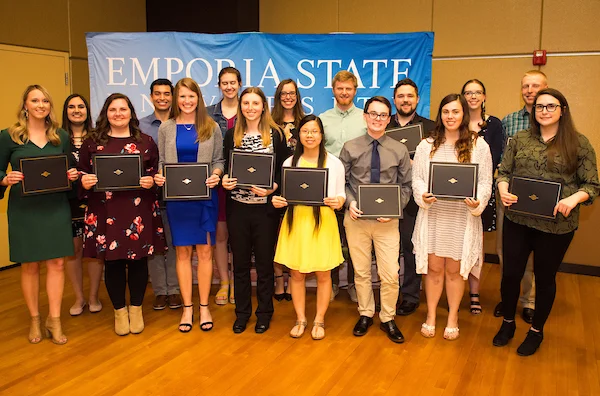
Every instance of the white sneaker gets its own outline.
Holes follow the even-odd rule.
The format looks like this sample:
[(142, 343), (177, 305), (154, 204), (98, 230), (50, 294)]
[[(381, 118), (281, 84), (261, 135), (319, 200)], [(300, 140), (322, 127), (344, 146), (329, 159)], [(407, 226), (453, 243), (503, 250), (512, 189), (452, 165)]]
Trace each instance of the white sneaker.
[(347, 290), (351, 300), (352, 301), (356, 303), (358, 302), (357, 294), (356, 291), (355, 284), (351, 284), (349, 285)]
[(335, 284), (333, 284), (332, 287), (332, 291), (330, 299), (330, 302), (333, 302), (335, 298), (339, 293), (339, 286)]

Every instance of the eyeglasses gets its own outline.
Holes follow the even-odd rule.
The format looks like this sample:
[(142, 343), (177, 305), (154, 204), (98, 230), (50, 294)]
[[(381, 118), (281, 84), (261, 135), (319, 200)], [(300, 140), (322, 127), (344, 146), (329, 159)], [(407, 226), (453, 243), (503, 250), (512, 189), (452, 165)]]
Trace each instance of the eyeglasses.
[(561, 107), (560, 104), (554, 104), (553, 103), (545, 105), (541, 104), (536, 104), (535, 107), (535, 111), (538, 112), (542, 112), (545, 108), (548, 112), (552, 112), (556, 111), (557, 108)]
[(384, 113), (379, 114), (375, 112), (370, 112), (366, 114), (368, 114), (370, 119), (375, 120), (378, 118), (383, 121), (387, 120), (390, 114)]
[(462, 94), (466, 97), (479, 97), (483, 95), (483, 91), (466, 91)]
[(300, 130), (300, 134), (307, 136), (310, 135), (315, 136), (321, 133), (320, 132), (319, 130), (311, 130), (313, 131), (305, 130)]
[(286, 97), (295, 98), (296, 96), (296, 92), (281, 92), (281, 97)]

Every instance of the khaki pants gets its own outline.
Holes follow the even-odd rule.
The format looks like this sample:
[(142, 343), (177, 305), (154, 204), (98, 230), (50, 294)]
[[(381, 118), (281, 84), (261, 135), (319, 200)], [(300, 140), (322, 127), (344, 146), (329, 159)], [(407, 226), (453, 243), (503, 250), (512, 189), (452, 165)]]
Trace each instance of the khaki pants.
[[(535, 288), (533, 268), (533, 253), (529, 256), (524, 275), (521, 282), (521, 294), (519, 300), (524, 308), (528, 308), (535, 309)], [(504, 208), (497, 189), (496, 190), (496, 248), (499, 259), (501, 273), (503, 273), (503, 234)]]
[(387, 223), (381, 223), (376, 220), (366, 219), (352, 220), (346, 211), (344, 222), (351, 257), (353, 262), (355, 274), (355, 283), (358, 300), (358, 311), (361, 316), (373, 317), (375, 312), (375, 304), (371, 279), (372, 243), (375, 249), (378, 273), (381, 283), (380, 289), (381, 309), (379, 317), (381, 322), (384, 323), (394, 319), (399, 291), (398, 285), (399, 277), (399, 266), (398, 262), (400, 242), (399, 225), (398, 219), (394, 219)]

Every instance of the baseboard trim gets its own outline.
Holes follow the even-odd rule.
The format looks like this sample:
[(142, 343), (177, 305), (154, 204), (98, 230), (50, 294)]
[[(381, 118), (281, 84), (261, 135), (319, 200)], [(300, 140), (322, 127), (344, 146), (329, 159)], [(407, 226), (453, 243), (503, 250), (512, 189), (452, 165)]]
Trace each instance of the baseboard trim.
[[(590, 276), (600, 277), (600, 267), (578, 264), (569, 263), (563, 262), (559, 268), (559, 272)], [(485, 253), (485, 262), (495, 264), (499, 264), (499, 260), (498, 255), (494, 254), (489, 254)]]
[(21, 265), (21, 263), (16, 263), (14, 264), (8, 265), (4, 267), (0, 268), (0, 272), (1, 271), (17, 267)]

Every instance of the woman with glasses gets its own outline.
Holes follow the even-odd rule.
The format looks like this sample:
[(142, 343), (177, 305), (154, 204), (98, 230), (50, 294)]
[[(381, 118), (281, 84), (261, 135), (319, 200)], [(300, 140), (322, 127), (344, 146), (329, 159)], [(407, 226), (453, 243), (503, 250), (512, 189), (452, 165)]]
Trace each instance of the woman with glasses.
[[(484, 85), (479, 79), (473, 79), (466, 82), (463, 86), (461, 91), (467, 102), (469, 109), (469, 130), (475, 132), (487, 142), (491, 150), (493, 168), (491, 172), (495, 172), (500, 162), (505, 138), (502, 123), (499, 119), (486, 113), (486, 90)], [(487, 206), (481, 216), (483, 224), (483, 231), (488, 233), (496, 230), (496, 205), (494, 184), (492, 184), (492, 192)], [(470, 313), (476, 315), (481, 314), (482, 310), (479, 292), (479, 278), (470, 273), (469, 277), (470, 295)]]
[[(430, 338), (435, 336), (437, 307), (445, 284), (449, 308), (447, 324), (444, 333), (444, 339), (455, 340), (459, 337), (458, 316), (459, 305), (463, 297), (465, 282), (471, 272), (478, 278), (482, 265), (483, 230), (480, 217), (486, 206), (491, 194), (492, 174), (492, 163), (490, 149), (485, 140), (469, 129), (470, 118), (468, 105), (464, 97), (458, 94), (451, 94), (443, 98), (440, 104), (436, 120), (436, 125), (431, 137), (425, 139), (418, 145), (413, 164), (412, 185), (415, 202), (420, 206), (412, 239), (415, 248), (417, 272), (425, 275), (425, 288), (427, 300), (427, 317), (421, 328), (421, 334), (425, 337)], [(429, 190), (429, 169), (431, 161), (454, 163), (469, 163), (478, 164), (477, 199), (451, 200), (437, 199)]]
[[(537, 92), (530, 118), (532, 128), (517, 133), (510, 141), (504, 153), (497, 182), (500, 198), (507, 209), (504, 222), (503, 243), (504, 262), (501, 291), (504, 310), (504, 320), (493, 341), (494, 346), (506, 346), (516, 331), (515, 314), (520, 291), (520, 285), (529, 255), (533, 251), (536, 294), (536, 307), (533, 322), (524, 341), (517, 349), (519, 356), (533, 355), (542, 343), (544, 327), (552, 308), (556, 292), (556, 274), (572, 240), (579, 221), (580, 204), (590, 205), (600, 190), (595, 152), (587, 138), (575, 129), (567, 100), (558, 90), (547, 88)], [(508, 191), (512, 176), (522, 176), (562, 183), (560, 199), (554, 208), (555, 220), (523, 215), (510, 211), (510, 206), (529, 197), (513, 195)]]
[[(304, 110), (301, 101), (301, 97), (296, 83), (290, 79), (285, 79), (280, 82), (275, 92), (274, 105), (272, 113), (273, 120), (282, 128), (290, 153), (293, 153), (298, 141), (298, 130), (299, 124), (304, 116)], [(284, 282), (284, 276), (283, 265), (274, 261), (275, 286), (274, 298), (278, 301), (286, 300), (290, 301), (292, 298), (290, 291), (291, 283), (288, 277), (287, 288)]]
[[(220, 280), (220, 287), (215, 296), (215, 303), (218, 305), (226, 305), (228, 301), (232, 304), (235, 304), (233, 279), (230, 277), (228, 243), (228, 233), (226, 219), (226, 192), (220, 185), (216, 190), (219, 200), (219, 206), (216, 239), (214, 253)], [(242, 84), (242, 79), (239, 70), (234, 67), (226, 67), (220, 70), (218, 77), (219, 87), (222, 94), (222, 100), (214, 105), (207, 107), (208, 115), (219, 125), (223, 138), (225, 135), (226, 131), (234, 127), (237, 119), (237, 114), (239, 98), (239, 90)], [(231, 268), (231, 275), (233, 271)]]
[(316, 341), (325, 337), (324, 317), (328, 307), (331, 293), (331, 270), (344, 261), (339, 240), (339, 234), (334, 210), (342, 208), (345, 201), (345, 171), (341, 161), (326, 151), (324, 145), (322, 120), (313, 115), (308, 115), (301, 120), (298, 126), (300, 144), (296, 145), (294, 155), (284, 162), (283, 167), (328, 168), (328, 192), (323, 201), (324, 206), (289, 205), (284, 197), (274, 196), (272, 202), (274, 207), (279, 208), (288, 207), (281, 226), (275, 257), (275, 261), (285, 264), (291, 271), (292, 298), (297, 317), (295, 325), (290, 332), (290, 337), (297, 338), (302, 336), (307, 326), (305, 307), (305, 275), (315, 272), (317, 280), (317, 308), (311, 335)]
[(227, 213), (227, 220), (233, 256), (236, 312), (236, 320), (233, 326), (234, 333), (238, 334), (244, 331), (252, 314), (251, 289), (251, 256), (254, 251), (257, 279), (257, 294), (258, 306), (256, 310), (257, 321), (255, 328), (255, 333), (263, 333), (268, 330), (273, 312), (273, 295), (274, 289), (273, 260), (279, 214), (270, 203), (272, 195), (277, 189), (280, 182), (280, 174), (281, 166), (288, 153), (285, 138), (271, 117), (267, 99), (261, 88), (249, 87), (242, 92), (238, 107), (238, 120), (235, 127), (227, 131), (224, 142), (225, 169), (229, 169), (230, 153), (234, 151), (275, 154), (274, 184), (272, 189), (257, 187), (245, 188), (237, 187), (237, 178), (230, 178), (227, 173), (223, 178), (223, 187), (228, 190)]

